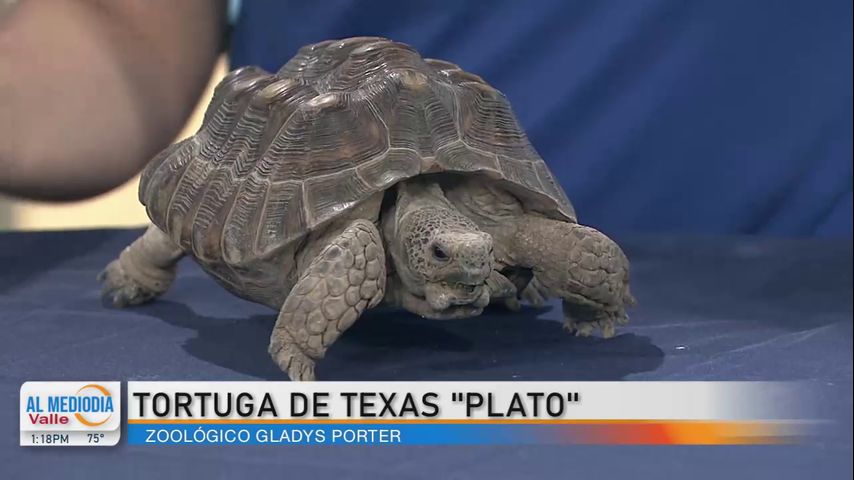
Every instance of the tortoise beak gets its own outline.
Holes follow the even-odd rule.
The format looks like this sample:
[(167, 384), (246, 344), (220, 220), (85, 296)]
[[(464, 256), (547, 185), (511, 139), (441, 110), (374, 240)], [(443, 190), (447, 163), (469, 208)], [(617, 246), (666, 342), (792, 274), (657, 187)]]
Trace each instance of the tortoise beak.
[(425, 298), (429, 306), (436, 311), (443, 311), (453, 306), (466, 305), (471, 305), (478, 308), (483, 308), (490, 302), (489, 289), (485, 287), (485, 284), (474, 285), (458, 283), (436, 282), (429, 282), (425, 288)]

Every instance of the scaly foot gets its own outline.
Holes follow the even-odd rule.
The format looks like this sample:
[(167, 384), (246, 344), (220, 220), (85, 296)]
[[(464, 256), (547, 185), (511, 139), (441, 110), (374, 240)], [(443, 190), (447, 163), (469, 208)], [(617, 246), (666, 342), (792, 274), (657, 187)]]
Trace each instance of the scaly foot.
[(600, 330), (603, 338), (610, 338), (614, 336), (618, 325), (624, 325), (628, 323), (628, 317), (625, 311), (611, 312), (613, 311), (597, 311), (589, 315), (580, 314), (578, 307), (564, 300), (562, 303), (564, 320), (564, 328), (577, 336), (584, 337), (592, 336), (597, 330)]
[(120, 308), (144, 303), (158, 296), (166, 291), (175, 275), (174, 270), (165, 270), (145, 276), (139, 272), (135, 275), (127, 271), (132, 269), (125, 268), (125, 255), (109, 263), (107, 267), (98, 275), (97, 279), (102, 285), (101, 296), (110, 300), (113, 305)]

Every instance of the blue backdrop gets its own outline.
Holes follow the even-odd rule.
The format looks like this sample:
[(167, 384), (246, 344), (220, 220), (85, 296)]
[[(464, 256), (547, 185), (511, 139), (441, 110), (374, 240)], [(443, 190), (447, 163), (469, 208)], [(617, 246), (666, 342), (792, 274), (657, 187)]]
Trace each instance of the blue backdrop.
[(724, 233), (757, 233), (806, 236), (850, 236), (852, 231), (852, 1), (718, 1), (632, 0), (607, 2), (555, 0), (498, 1), (330, 0), (309, 2), (244, 0), (232, 36), (232, 64), (256, 64), (275, 71), (302, 45), (326, 39), (362, 35), (386, 36), (415, 46), (425, 56), (446, 59), (480, 75), (507, 95), (532, 142), (559, 178), (583, 220), (606, 231), (678, 231)]

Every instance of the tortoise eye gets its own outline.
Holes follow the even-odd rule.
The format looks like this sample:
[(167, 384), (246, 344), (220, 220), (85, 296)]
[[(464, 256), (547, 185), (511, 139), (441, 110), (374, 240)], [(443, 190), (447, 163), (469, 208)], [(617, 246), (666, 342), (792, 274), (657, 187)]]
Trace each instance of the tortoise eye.
[(433, 257), (438, 260), (443, 261), (448, 261), (449, 257), (448, 253), (440, 246), (434, 243), (431, 249)]

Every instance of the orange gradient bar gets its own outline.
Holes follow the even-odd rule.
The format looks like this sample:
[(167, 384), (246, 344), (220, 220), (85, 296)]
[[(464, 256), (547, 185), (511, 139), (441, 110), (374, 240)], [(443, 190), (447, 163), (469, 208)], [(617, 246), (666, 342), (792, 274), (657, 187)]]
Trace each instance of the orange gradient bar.
[(645, 422), (582, 424), (575, 428), (569, 429), (564, 433), (576, 438), (580, 437), (587, 444), (618, 445), (751, 445), (788, 444), (796, 442), (804, 433), (797, 424), (782, 422), (740, 421), (676, 421), (656, 422)]

